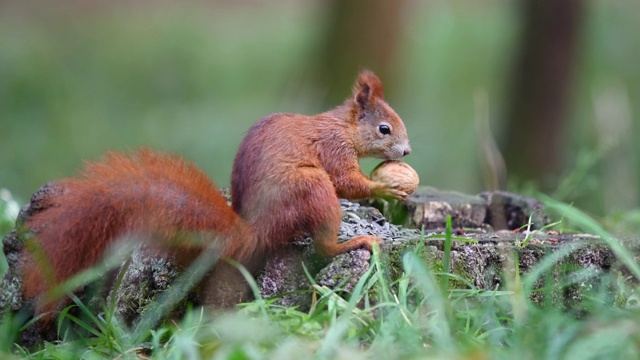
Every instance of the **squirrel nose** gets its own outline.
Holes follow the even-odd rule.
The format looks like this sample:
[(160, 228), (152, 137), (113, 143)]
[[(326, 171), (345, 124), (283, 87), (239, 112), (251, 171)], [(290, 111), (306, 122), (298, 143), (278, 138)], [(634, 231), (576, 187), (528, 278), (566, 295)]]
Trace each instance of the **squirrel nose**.
[(405, 156), (411, 153), (411, 148), (409, 147), (407, 148), (403, 151), (403, 155), (401, 156)]

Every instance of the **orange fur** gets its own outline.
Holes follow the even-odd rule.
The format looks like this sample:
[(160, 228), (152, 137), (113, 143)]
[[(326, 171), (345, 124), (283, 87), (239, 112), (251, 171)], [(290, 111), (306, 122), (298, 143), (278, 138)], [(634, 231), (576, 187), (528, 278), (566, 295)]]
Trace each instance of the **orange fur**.
[[(389, 185), (373, 182), (360, 171), (358, 158), (368, 156), (390, 159), (404, 156), (411, 150), (403, 122), (383, 99), (382, 84), (372, 72), (364, 71), (355, 82), (353, 97), (335, 109), (313, 116), (294, 114), (273, 114), (262, 119), (249, 130), (235, 158), (231, 183), (233, 211), (208, 177), (193, 165), (178, 157), (143, 149), (131, 155), (110, 153), (100, 162), (87, 163), (80, 177), (61, 180), (60, 184), (65, 190), (59, 195), (51, 196), (48, 208), (32, 217), (28, 222), (29, 227), (36, 230), (36, 240), (42, 251), (43, 258), (28, 256), (23, 268), (24, 282), (23, 293), (26, 298), (36, 300), (54, 285), (95, 264), (101, 259), (109, 245), (119, 238), (133, 235), (162, 246), (175, 246), (168, 242), (185, 232), (203, 233), (205, 239), (216, 239), (220, 250), (225, 257), (246, 261), (266, 251), (274, 251), (299, 234), (311, 234), (318, 253), (331, 256), (361, 247), (369, 248), (381, 239), (371, 236), (360, 236), (339, 245), (337, 237), (341, 216), (338, 197), (353, 199), (375, 196), (393, 196), (401, 198), (407, 195)], [(204, 246), (187, 241), (178, 244), (178, 251), (188, 263)], [(45, 300), (37, 311), (55, 310), (55, 303)], [(47, 262), (51, 265), (52, 273), (42, 270)], [(389, 134), (381, 130), (382, 125), (391, 129)]]

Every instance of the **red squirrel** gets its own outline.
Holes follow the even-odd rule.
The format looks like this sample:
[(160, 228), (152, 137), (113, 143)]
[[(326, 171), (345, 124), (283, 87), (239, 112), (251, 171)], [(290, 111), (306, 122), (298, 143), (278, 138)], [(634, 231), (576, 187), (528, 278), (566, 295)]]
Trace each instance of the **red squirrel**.
[[(135, 236), (163, 247), (184, 233), (197, 233), (214, 238), (223, 257), (246, 262), (258, 253), (274, 251), (301, 234), (311, 234), (316, 252), (324, 256), (332, 256), (359, 248), (369, 249), (382, 240), (375, 236), (364, 235), (339, 243), (337, 237), (341, 221), (339, 198), (393, 197), (402, 199), (408, 195), (392, 185), (374, 182), (361, 172), (358, 159), (362, 157), (397, 159), (409, 154), (411, 150), (405, 126), (400, 118), (384, 100), (382, 83), (371, 71), (362, 71), (354, 84), (353, 96), (334, 109), (314, 116), (285, 113), (272, 114), (260, 120), (250, 128), (240, 146), (234, 161), (231, 182), (232, 208), (207, 176), (193, 165), (179, 157), (145, 149), (129, 154), (109, 153), (99, 162), (86, 163), (80, 176), (64, 179), (57, 183), (65, 190), (48, 198), (46, 209), (31, 216), (26, 225), (35, 232), (36, 246), (23, 250), (26, 259), (21, 268), (23, 279), (23, 297), (34, 302), (36, 313), (57, 310), (59, 300), (43, 299), (43, 294), (77, 273), (98, 263), (109, 246), (119, 238)], [(202, 246), (178, 241), (178, 254), (188, 263), (202, 250)]]

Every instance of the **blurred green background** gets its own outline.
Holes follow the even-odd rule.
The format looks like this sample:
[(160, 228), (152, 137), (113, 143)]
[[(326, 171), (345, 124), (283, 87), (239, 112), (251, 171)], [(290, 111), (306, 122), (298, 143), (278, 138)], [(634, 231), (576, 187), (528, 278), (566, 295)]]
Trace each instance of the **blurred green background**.
[[(415, 150), (406, 160), (419, 172), (422, 184), (472, 193), (498, 187), (518, 191), (542, 190), (562, 200), (572, 202), (595, 215), (636, 217), (640, 184), (639, 132), (640, 97), (640, 1), (407, 1), (161, 1), (5, 1), (0, 1), (0, 188), (7, 188), (23, 202), (44, 182), (74, 174), (84, 160), (97, 159), (105, 150), (124, 150), (146, 145), (182, 154), (199, 165), (220, 185), (228, 185), (233, 157), (245, 131), (262, 116), (275, 112), (318, 113), (337, 105), (350, 94), (351, 85), (359, 69), (368, 67), (381, 76), (388, 101), (405, 121)], [(378, 161), (366, 160), (362, 166), (367, 173)]]

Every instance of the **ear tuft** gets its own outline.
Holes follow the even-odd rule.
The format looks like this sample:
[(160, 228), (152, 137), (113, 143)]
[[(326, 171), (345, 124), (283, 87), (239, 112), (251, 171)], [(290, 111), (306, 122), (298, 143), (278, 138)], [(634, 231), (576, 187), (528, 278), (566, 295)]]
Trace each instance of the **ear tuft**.
[(372, 72), (368, 70), (362, 70), (360, 73), (354, 85), (353, 92), (355, 101), (362, 109), (372, 103), (375, 98), (384, 99), (382, 84), (378, 77)]

